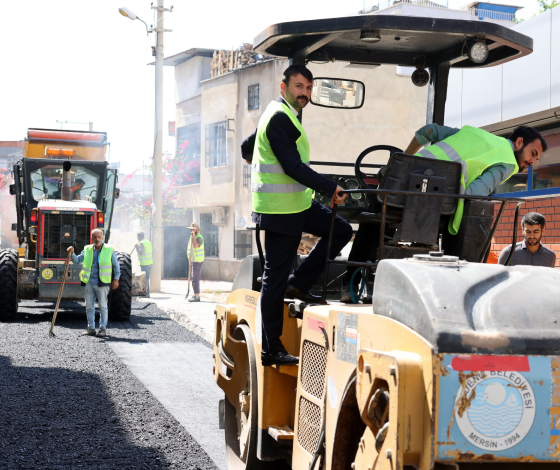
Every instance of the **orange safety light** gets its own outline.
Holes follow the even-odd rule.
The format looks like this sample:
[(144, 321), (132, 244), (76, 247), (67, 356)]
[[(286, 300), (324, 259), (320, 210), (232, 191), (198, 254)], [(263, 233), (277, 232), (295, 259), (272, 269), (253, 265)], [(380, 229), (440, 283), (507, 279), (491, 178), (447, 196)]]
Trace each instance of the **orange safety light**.
[(30, 216), (30, 225), (37, 225), (37, 210), (32, 210)]
[(61, 150), (62, 149), (58, 148), (47, 147), (46, 150), (46, 156), (55, 157), (59, 157), (62, 155)]
[(62, 156), (69, 157), (74, 157), (75, 155), (75, 149), (63, 148), (62, 147), (61, 152)]
[(104, 213), (102, 212), (98, 212), (97, 215), (97, 226), (100, 227), (104, 227)]

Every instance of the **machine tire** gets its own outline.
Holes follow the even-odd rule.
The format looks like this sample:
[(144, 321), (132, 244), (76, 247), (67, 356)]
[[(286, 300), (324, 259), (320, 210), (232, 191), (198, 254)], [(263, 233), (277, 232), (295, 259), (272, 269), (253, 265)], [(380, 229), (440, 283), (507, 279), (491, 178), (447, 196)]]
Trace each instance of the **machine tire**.
[(0, 321), (11, 320), (16, 318), (18, 309), (17, 288), (18, 257), (18, 252), (13, 249), (2, 249), (0, 252)]
[(108, 316), (110, 321), (126, 321), (130, 319), (132, 298), (132, 272), (131, 259), (129, 254), (120, 252), (115, 252), (120, 266), (121, 274), (119, 281), (119, 286), (116, 290), (111, 290), (109, 304)]
[[(247, 443), (246, 459), (243, 462), (240, 449), (240, 441), (238, 435), (239, 431), (236, 407), (230, 403), (226, 396), (225, 403), (225, 411), (224, 415), (225, 423), (225, 434), (226, 454), (228, 466), (228, 470), (259, 470), (264, 469), (265, 462), (258, 459), (256, 453), (257, 449), (258, 411), (258, 389), (256, 359), (254, 345), (250, 329), (247, 325), (241, 324), (236, 329), (234, 333), (234, 337), (239, 340), (244, 340), (247, 347), (246, 363), (243, 368), (246, 372), (247, 380), (247, 386), (250, 392), (250, 409), (247, 418), (247, 424), (250, 428)], [(236, 368), (242, 365), (236, 362)], [(267, 462), (270, 468), (271, 462)], [(235, 361), (240, 361), (237, 357)]]

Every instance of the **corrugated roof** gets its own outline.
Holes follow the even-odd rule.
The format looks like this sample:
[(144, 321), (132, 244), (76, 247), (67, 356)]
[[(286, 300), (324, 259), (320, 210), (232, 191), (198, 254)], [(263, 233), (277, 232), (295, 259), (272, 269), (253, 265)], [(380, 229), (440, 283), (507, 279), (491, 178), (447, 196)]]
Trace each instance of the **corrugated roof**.
[[(193, 48), (165, 58), (164, 59), (163, 66), (176, 66), (196, 56), (208, 57), (212, 57), (214, 52), (217, 49), (197, 48)], [(147, 64), (150, 65), (155, 65), (155, 62)]]

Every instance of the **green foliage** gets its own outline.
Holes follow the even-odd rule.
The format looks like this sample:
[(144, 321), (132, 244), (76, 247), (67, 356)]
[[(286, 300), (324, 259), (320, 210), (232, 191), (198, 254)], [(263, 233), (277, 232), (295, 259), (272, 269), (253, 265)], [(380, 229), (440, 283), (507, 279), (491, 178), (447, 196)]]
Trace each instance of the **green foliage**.
[(537, 0), (540, 7), (539, 13), (542, 13), (559, 5), (560, 4), (560, 0), (550, 0), (552, 1), (548, 2), (545, 0)]

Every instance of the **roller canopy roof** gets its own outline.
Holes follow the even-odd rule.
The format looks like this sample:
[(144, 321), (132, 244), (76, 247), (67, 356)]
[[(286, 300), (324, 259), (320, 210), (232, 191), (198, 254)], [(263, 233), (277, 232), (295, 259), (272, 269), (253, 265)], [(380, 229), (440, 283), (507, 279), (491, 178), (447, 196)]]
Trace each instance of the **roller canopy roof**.
[[(422, 65), (426, 67), (432, 67), (449, 61), (454, 68), (470, 68), (494, 66), (530, 54), (533, 48), (533, 39), (503, 26), (491, 22), (433, 18), (380, 15), (361, 15), (357, 16), (283, 23), (270, 26), (254, 39), (254, 48), (258, 53), (294, 59), (296, 63), (302, 63), (306, 59), (317, 62), (332, 60), (370, 64), (392, 64), (406, 66)], [(476, 64), (467, 57), (468, 46), (477, 38), (484, 38), (490, 50), (488, 59), (482, 64)], [(379, 30), (381, 40), (374, 43), (360, 41), (361, 31)]]

